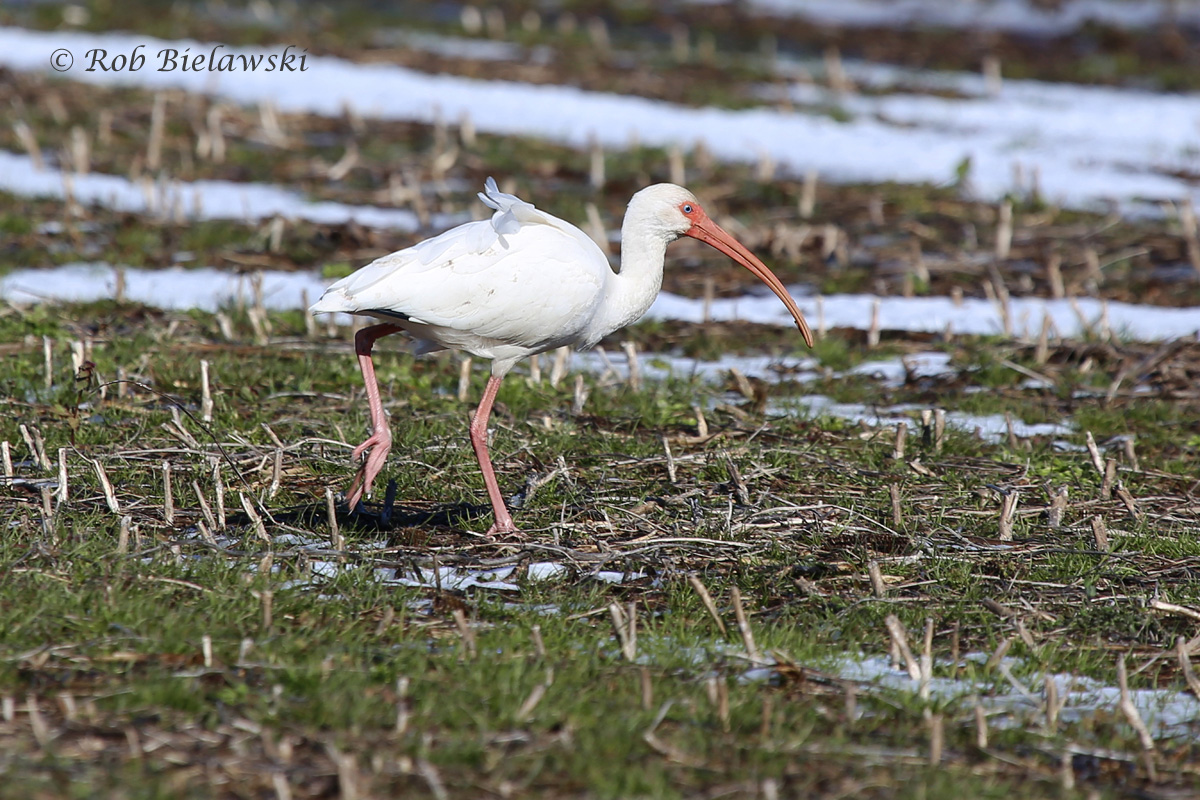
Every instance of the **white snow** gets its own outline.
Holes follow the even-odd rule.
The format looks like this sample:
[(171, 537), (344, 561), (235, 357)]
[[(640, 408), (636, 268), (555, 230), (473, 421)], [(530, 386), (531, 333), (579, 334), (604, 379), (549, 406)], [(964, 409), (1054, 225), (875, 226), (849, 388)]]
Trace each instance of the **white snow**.
[[(1003, 329), (1001, 311), (989, 300), (965, 298), (958, 306), (949, 297), (876, 297), (868, 295), (832, 295), (822, 298), (827, 326), (866, 329), (874, 302), (879, 301), (882, 330), (941, 333), (948, 325), (958, 334), (1000, 334)], [(124, 268), (126, 299), (165, 309), (195, 308), (212, 311), (249, 295), (248, 277), (207, 267), (165, 269)], [(20, 304), (47, 301), (86, 301), (113, 297), (117, 280), (115, 268), (105, 263), (75, 263), (52, 268), (15, 270), (0, 277), (0, 297)], [(1035, 298), (1012, 298), (1009, 310), (1016, 335), (1036, 336), (1046, 315), (1062, 337), (1076, 337), (1088, 329), (1098, 332), (1105, 302), (1085, 297), (1072, 301)], [(1200, 329), (1200, 308), (1175, 308), (1108, 302), (1107, 313), (1112, 334), (1133, 340), (1150, 341), (1196, 336)], [(291, 272), (262, 270), (264, 305), (276, 309), (300, 309), (305, 291), (310, 301), (319, 297), (329, 282), (312, 272)], [(792, 318), (774, 295), (713, 299), (709, 313), (713, 320), (738, 320), (794, 328)], [(703, 322), (704, 301), (662, 292), (646, 316), (651, 319)], [(731, 367), (745, 368), (746, 361), (719, 362), (697, 367), (692, 360), (662, 357), (665, 370), (649, 362), (647, 370), (683, 375), (694, 369), (723, 373)], [(798, 305), (810, 320), (816, 319), (816, 299), (795, 293)], [(943, 367), (936, 360), (915, 364), (920, 374), (934, 374)], [(765, 357), (751, 368), (765, 373), (775, 361)], [(624, 366), (623, 356), (607, 355), (616, 370)], [(803, 355), (802, 344), (797, 333), (793, 355)]]
[[(702, 137), (713, 156), (730, 161), (752, 162), (765, 155), (793, 173), (816, 169), (827, 179), (850, 181), (944, 182), (953, 180), (960, 162), (971, 159), (970, 184), (982, 197), (998, 198), (1012, 189), (1012, 164), (1020, 161), (1029, 174), (1036, 166), (1045, 198), (1073, 206), (1100, 206), (1111, 200), (1142, 210), (1141, 201), (1191, 199), (1200, 206), (1200, 188), (1170, 173), (1200, 172), (1200, 104), (1196, 96), (1010, 81), (996, 95), (955, 100), (912, 95), (842, 101), (853, 118), (843, 123), (825, 115), (763, 107), (743, 110), (686, 107), (637, 97), (590, 92), (567, 86), (536, 85), (427, 74), (389, 64), (359, 64), (332, 57), (307, 56), (307, 73), (290, 75), (262, 72), (159, 72), (153, 54), (167, 47), (207, 54), (213, 45), (187, 41), (168, 41), (122, 33), (42, 32), (0, 27), (0, 66), (27, 71), (49, 71), (49, 53), (62, 46), (80, 55), (94, 46), (125, 54), (141, 44), (152, 62), (136, 72), (85, 72), (82, 57), (63, 77), (99, 84), (186, 89), (249, 105), (270, 101), (282, 110), (340, 116), (349, 105), (365, 116), (426, 122), (469, 114), (480, 132), (530, 136), (584, 148), (591, 138), (608, 148), (625, 148), (633, 138), (648, 146), (691, 145)], [(225, 48), (221, 53), (250, 54), (269, 51), (251, 48)]]
[(1027, 0), (748, 0), (748, 6), (756, 12), (769, 15), (802, 17), (816, 23), (849, 27), (937, 27), (955, 29), (992, 30), (1031, 35), (1052, 36), (1071, 33), (1090, 21), (1121, 28), (1141, 28), (1173, 23), (1200, 24), (1200, 10), (1193, 4), (1158, 2), (1131, 2), (1127, 0), (1069, 0), (1049, 6), (1036, 6)]
[[(1101, 710), (1108, 710), (1118, 714), (1119, 689), (1085, 677), (1066, 674), (1056, 674), (1043, 678), (1040, 686), (1026, 687), (1037, 692), (1032, 699), (998, 675), (990, 679), (959, 679), (932, 677), (929, 682), (929, 694), (932, 699), (960, 702), (977, 695), (986, 709), (1016, 715), (1045, 716), (1038, 701), (1043, 701), (1045, 680), (1054, 681), (1062, 708), (1059, 719), (1069, 723)], [(1193, 735), (1200, 715), (1200, 700), (1190, 694), (1163, 689), (1130, 689), (1130, 698), (1156, 738), (1179, 735)], [(842, 679), (865, 682), (899, 691), (918, 692), (920, 683), (911, 679), (906, 671), (893, 669), (885, 656), (860, 656), (841, 659), (831, 670)], [(1012, 671), (1021, 665), (1017, 659), (1005, 659), (1004, 664)], [(985, 661), (986, 655), (967, 656), (968, 661)]]
[[(420, 228), (416, 214), (411, 211), (373, 206), (358, 206), (332, 202), (314, 202), (293, 191), (275, 185), (210, 180), (190, 182), (158, 182), (148, 179), (138, 184), (122, 176), (98, 173), (74, 174), (51, 168), (36, 169), (30, 157), (0, 150), (0, 190), (24, 196), (64, 198), (68, 195), (81, 204), (95, 204), (115, 210), (172, 217), (177, 213), (190, 219), (227, 219), (252, 222), (277, 216), (327, 224), (354, 222), (371, 227), (389, 228), (412, 232)], [(464, 221), (466, 217), (435, 215), (430, 224), (440, 228)]]
[[(912, 427), (914, 423), (913, 417), (925, 407), (906, 404), (879, 407), (853, 403), (839, 403), (824, 395), (807, 395), (789, 398), (777, 404), (776, 411), (798, 407), (812, 416), (825, 416), (856, 422), (864, 422), (874, 427), (893, 426), (902, 424)], [(948, 410), (945, 423), (950, 427), (977, 434), (985, 441), (999, 442), (1007, 438), (1008, 422), (1002, 414), (980, 415)], [(1014, 435), (1024, 438), (1035, 436), (1068, 436), (1075, 433), (1075, 428), (1069, 420), (1056, 423), (1027, 423), (1015, 417), (1012, 422)]]

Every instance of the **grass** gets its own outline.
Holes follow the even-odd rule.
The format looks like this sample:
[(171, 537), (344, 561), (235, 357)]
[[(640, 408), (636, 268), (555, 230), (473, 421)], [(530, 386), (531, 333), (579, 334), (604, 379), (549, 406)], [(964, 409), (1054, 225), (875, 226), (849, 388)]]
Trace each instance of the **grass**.
[[(1186, 796), (1200, 790), (1194, 735), (1157, 730), (1150, 755), (1115, 703), (1048, 721), (1044, 678), (1066, 674), (1116, 685), (1118, 658), (1128, 662), (1131, 689), (1186, 690), (1175, 639), (1192, 640), (1199, 601), (1200, 509), (1196, 502), (1198, 347), (1181, 342), (1170, 348), (1100, 338), (1035, 345), (1003, 338), (884, 333), (874, 348), (860, 330), (832, 330), (816, 342), (816, 374), (709, 384), (680, 375), (634, 388), (609, 376), (569, 374), (557, 387), (519, 371), (505, 382), (492, 418), (493, 454), (502, 487), (527, 538), (492, 542), (481, 535), (491, 522), (465, 426), (486, 379), (478, 364), (461, 401), (457, 356), (416, 359), (385, 343), (376, 360), (396, 444), (366, 513), (327, 515), (326, 491), (346, 488), (368, 419), (348, 330), (310, 336), (300, 312), (270, 313), (271, 337), (257, 337), (247, 308), (226, 307), (231, 336), (213, 314), (168, 312), (112, 301), (66, 306), (0, 306), (0, 441), (8, 442), (15, 475), (0, 481), (0, 797), (995, 797)], [(758, 180), (747, 165), (706, 164), (689, 152), (687, 171), (782, 279), (840, 292), (982, 295), (985, 279), (1016, 295), (1048, 295), (1045, 253), (1060, 252), (1067, 291), (1180, 306), (1196, 303), (1196, 285), (1150, 274), (1187, 258), (1182, 233), (1154, 221), (1120, 221), (1016, 201), (1012, 258), (983, 267), (996, 211), (949, 186), (819, 185), (813, 217), (798, 216), (799, 179)], [(158, 268), (180, 261), (229, 268), (318, 269), (331, 279), (419, 237), (346, 225), (288, 224), (276, 251), (261, 226), (224, 221), (173, 223), (0, 193), (0, 271), (92, 259)], [(766, 32), (820, 53), (831, 34), (789, 22), (770, 29), (719, 6), (693, 12), (591, 2), (568, 4), (582, 25), (571, 36), (508, 27), (527, 46), (567, 42), (536, 80), (736, 106), (765, 75), (752, 52)], [(194, 122), (206, 119), (210, 100), (168, 92), (162, 167), (171, 178), (274, 181), (321, 199), (377, 204), (395, 173), (433, 188), (429, 161), (447, 132), (422, 125), (283, 115), (291, 146), (265, 145), (258, 109), (223, 108), (226, 161), (197, 158)], [(460, 149), (445, 186), (427, 193), (432, 211), (464, 211), (487, 174), (518, 176), (518, 192), (577, 222), (594, 202), (611, 230), (632, 190), (667, 177), (667, 153), (642, 146), (607, 155), (605, 189), (588, 186), (588, 154), (519, 138), (481, 135)], [(11, 76), (0, 87), (0, 100), (21, 110), (52, 163), (77, 126), (95, 133), (110, 110), (112, 142), (92, 145), (92, 170), (129, 175), (146, 152), (151, 94)], [(379, 28), (396, 23), (450, 33), (459, 23), (363, 8), (291, 20), (302, 29), (226, 24), (197, 6), (91, 5), (88, 26), (211, 40), (296, 43), (333, 53), (362, 49)], [(801, 362), (796, 333), (744, 323), (643, 322), (601, 344), (703, 359), (742, 352)], [(846, 678), (845, 665), (888, 658), (890, 614), (904, 626), (910, 648), (963, 697)], [(936, 409), (1072, 424), (1072, 434), (987, 441), (951, 426), (940, 441), (919, 411)], [(744, 293), (745, 271), (678, 244), (665, 288), (692, 297)], [(865, 33), (872, 46), (975, 70), (978, 49), (939, 32), (894, 37)], [(911, 420), (903, 455), (891, 429), (785, 411), (815, 393)], [(863, 362), (931, 350), (950, 355), (948, 372), (892, 384), (847, 372)], [(678, 63), (647, 50), (681, 21), (715, 37), (715, 61)], [(618, 48), (637, 54), (632, 69), (606, 61), (585, 29), (588, 16), (604, 15)], [(45, 4), (0, 13), (54, 28), (62, 10)], [(1081, 449), (1090, 431), (1117, 468), (1113, 485)], [(1000, 36), (1006, 75), (1039, 56)], [(210, 363), (214, 420), (201, 422), (200, 360)], [(636, 644), (627, 658), (612, 607), (636, 618)], [(354, 141), (359, 163), (339, 182), (325, 174)], [(997, 708), (1018, 682), (1035, 696), (1021, 708)], [(854, 247), (824, 258), (827, 223)], [(918, 243), (930, 278), (902, 275)], [(461, 587), (454, 578), (488, 571), (494, 585)], [(739, 598), (762, 662), (738, 630)], [(163, 462), (170, 465), (173, 516), (167, 520)], [(1154, 57), (1121, 68), (1143, 76), (1158, 68)], [(71, 367), (71, 344), (81, 343), (91, 366)], [(991, 713), (982, 743), (973, 696)], [(1103, 274), (1087, 274), (1085, 248), (1095, 248)], [(1012, 517), (1002, 521), (1001, 497), (1021, 495)], [(563, 567), (552, 580), (534, 577), (545, 561)], [(436, 69), (466, 74), (472, 65), (448, 59)], [(12, 127), (2, 128), (0, 148), (19, 149)], [(1138, 49), (1156, 33), (1100, 49)], [(59, 453), (66, 462), (68, 496), (59, 495)], [(1021, 369), (1043, 375), (1048, 385), (1031, 390)], [(848, 56), (861, 44), (843, 31), (837, 43)], [(712, 594), (717, 624), (691, 579)], [(808, 227), (793, 251), (781, 236)], [(113, 511), (97, 467), (113, 485)], [(1091, 67), (1060, 56), (1063, 70)], [(42, 342), (53, 356), (48, 386)]]
[[(272, 346), (253, 346), (243, 317), (234, 342), (218, 341), (212, 317), (106, 304), (7, 310), (0, 317), (0, 401), (19, 480), (0, 495), (7, 533), (0, 541), (0, 690), (15, 710), (3, 720), (10, 796), (85, 796), (96, 789), (141, 797), (211, 796), (219, 785), (269, 794), (284, 780), (295, 797), (326, 792), (464, 796), (480, 791), (538, 796), (684, 796), (706, 790), (828, 795), (836, 784), (867, 796), (1062, 796), (1060, 754), (1073, 751), (1080, 786), (1116, 792), (1109, 770), (1144, 787), (1194, 785), (1194, 745), (1163, 738), (1149, 779), (1134, 735), (1114, 708), (1045, 730), (1034, 712), (998, 729), (980, 750), (969, 704), (858, 685), (827, 674), (843, 657), (887, 653), (884, 617), (897, 613), (920, 650), (920, 629), (932, 618), (934, 675), (977, 683), (982, 694), (1008, 691), (1007, 679), (978, 662), (952, 660), (953, 653), (991, 653), (1008, 640), (1016, 677), (1038, 687), (1044, 673), (1074, 673), (1113, 683), (1116, 652), (1138, 666), (1190, 634), (1188, 619), (1146, 612), (1150, 596), (1194, 607), (1200, 594), (1178, 565), (1200, 556), (1195, 514), (1164, 500), (1175, 491), (1156, 466), (1171, 448), (1149, 434), (1163, 414), (1127, 415), (1122, 428), (1139, 436), (1140, 471), (1121, 470), (1143, 516), (1133, 520), (1117, 499), (1099, 500), (1100, 477), (1082, 455), (1040, 447), (1014, 454), (951, 430), (940, 453), (914, 434), (906, 458), (919, 458), (924, 473), (891, 458), (892, 439), (826, 420), (762, 416), (708, 385), (677, 379), (633, 389), (584, 376), (591, 394), (576, 414), (570, 380), (556, 388), (513, 376), (499, 393), (494, 454), (506, 493), (566, 465), (515, 511), (529, 542), (483, 541), (482, 485), (465, 440), (466, 406), (453, 396), (459, 370), (453, 357), (418, 360), (384, 351), (377, 360), (397, 444), (382, 479), (396, 482), (395, 520), (340, 514), (344, 548), (331, 548), (323, 492), (351, 477), (341, 442), (355, 442), (366, 424), (352, 358), (344, 341), (309, 341), (297, 315), (275, 315)], [(380, 581), (423, 567), (489, 564), (516, 566), (510, 590), (423, 588)], [(45, 517), (38, 487), (55, 483), (29, 461), (18, 424), (39, 430), (52, 463), (66, 447), (70, 498)], [(744, 679), (748, 665), (729, 596), (735, 586), (743, 596), (758, 648), (777, 657), (766, 678)], [(1021, 488), (1015, 553), (998, 545), (996, 485)], [(193, 483), (214, 507), (213, 458), (222, 471), (228, 527), (205, 539)], [(637, 660), (625, 661), (607, 608), (631, 603), (638, 621)], [(73, 380), (64, 343), (80, 334), (92, 336), (93, 379)], [(197, 422), (199, 358), (211, 363), (216, 411), (211, 427)], [(1133, 687), (1180, 688), (1173, 659), (1162, 659), (1132, 678)], [(1046, 481), (1071, 487), (1063, 528), (1045, 526)], [(568, 576), (550, 582), (521, 577), (528, 564), (545, 559), (568, 565)], [(271, 512), (264, 541), (239, 506), (244, 491)], [(687, 578), (707, 583), (729, 633), (722, 637)], [(697, 438), (692, 405), (706, 395), (728, 410), (708, 412), (709, 439)], [(171, 462), (175, 521), (164, 522), (161, 462)], [(178, 401), (196, 447), (164, 431)], [(928, 709), (942, 719), (941, 761), (931, 766)], [(278, 493), (269, 497), (275, 443), (264, 424), (285, 444)], [(54, 387), (44, 389), (41, 335), (54, 342)], [(109, 510), (91, 460), (104, 464), (121, 510)], [(1114, 547), (1097, 550), (1088, 520), (1106, 519)], [(138, 381), (123, 398), (106, 382), (120, 368)], [(635, 576), (613, 586), (589, 577), (600, 567)], [(881, 564), (887, 594), (876, 598), (865, 570)], [(750, 504), (741, 504), (725, 454), (739, 470)], [(886, 485), (900, 486), (901, 520), (894, 519)], [(858, 361), (866, 354), (844, 342), (831, 350)], [(631, 332), (649, 343), (663, 332), (652, 324)], [(676, 481), (667, 472), (663, 436), (671, 442)], [(1098, 401), (1074, 413), (1097, 423)], [(998, 616), (987, 601), (1016, 611)], [(963, 535), (983, 544), (964, 551)]]

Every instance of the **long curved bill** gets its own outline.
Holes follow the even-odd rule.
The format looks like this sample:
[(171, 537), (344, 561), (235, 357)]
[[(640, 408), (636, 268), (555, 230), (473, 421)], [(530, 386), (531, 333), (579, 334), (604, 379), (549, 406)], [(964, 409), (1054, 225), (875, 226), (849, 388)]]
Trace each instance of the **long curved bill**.
[(814, 344), (812, 334), (807, 323), (795, 302), (778, 278), (756, 257), (732, 236), (713, 221), (701, 210), (694, 220), (692, 227), (683, 234), (697, 239), (719, 250), (749, 270), (767, 285), (783, 302), (793, 317), (808, 346), (812, 348)]

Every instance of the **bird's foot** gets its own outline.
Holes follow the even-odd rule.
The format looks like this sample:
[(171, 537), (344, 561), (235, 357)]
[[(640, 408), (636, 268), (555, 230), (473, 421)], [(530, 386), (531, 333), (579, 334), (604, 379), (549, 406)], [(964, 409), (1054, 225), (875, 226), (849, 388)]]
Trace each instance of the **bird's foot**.
[(370, 494), (374, 479), (379, 475), (390, 451), (392, 442), (390, 431), (385, 427), (373, 434), (353, 451), (352, 459), (357, 461), (366, 453), (365, 461), (357, 472), (346, 497), (347, 506), (352, 510), (356, 509), (364, 496)]
[(499, 517), (487, 531), (485, 537), (493, 541), (505, 539), (510, 540), (525, 541), (529, 537), (521, 531), (515, 524), (510, 516), (506, 514), (502, 517)]
[(352, 453), (352, 460), (356, 461), (360, 460), (366, 451), (371, 450), (373, 455), (379, 450), (383, 450), (383, 458), (390, 450), (392, 441), (390, 431), (385, 427), (366, 438), (366, 440), (356, 447)]

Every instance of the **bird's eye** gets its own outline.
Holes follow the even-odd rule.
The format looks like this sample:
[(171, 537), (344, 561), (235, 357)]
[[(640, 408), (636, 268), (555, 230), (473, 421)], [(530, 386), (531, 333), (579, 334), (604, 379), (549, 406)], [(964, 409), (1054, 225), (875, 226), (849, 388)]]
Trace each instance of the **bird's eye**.
[(682, 206), (682, 210), (685, 215), (689, 215), (693, 213), (694, 209), (693, 205), (686, 203)]

